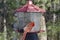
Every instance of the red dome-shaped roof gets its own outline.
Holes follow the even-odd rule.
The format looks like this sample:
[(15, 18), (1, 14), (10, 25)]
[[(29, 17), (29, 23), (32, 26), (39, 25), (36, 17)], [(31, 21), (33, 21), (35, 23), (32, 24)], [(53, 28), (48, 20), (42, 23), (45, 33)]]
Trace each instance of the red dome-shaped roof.
[(42, 13), (46, 12), (44, 9), (40, 8), (37, 6), (33, 4), (32, 5), (32, 1), (28, 1), (28, 3), (21, 8), (15, 10), (18, 12), (42, 12)]

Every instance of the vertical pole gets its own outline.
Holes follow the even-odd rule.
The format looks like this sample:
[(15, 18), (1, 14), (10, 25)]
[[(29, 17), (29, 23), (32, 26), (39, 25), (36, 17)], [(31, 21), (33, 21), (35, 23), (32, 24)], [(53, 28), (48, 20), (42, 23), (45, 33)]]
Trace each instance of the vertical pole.
[(6, 0), (3, 0), (3, 6), (4, 4), (3, 8), (4, 20), (4, 40), (7, 40), (7, 33), (6, 22), (6, 10), (7, 12), (6, 7)]
[(6, 30), (7, 32), (6, 25), (6, 19), (4, 17), (4, 40), (7, 40), (7, 33)]

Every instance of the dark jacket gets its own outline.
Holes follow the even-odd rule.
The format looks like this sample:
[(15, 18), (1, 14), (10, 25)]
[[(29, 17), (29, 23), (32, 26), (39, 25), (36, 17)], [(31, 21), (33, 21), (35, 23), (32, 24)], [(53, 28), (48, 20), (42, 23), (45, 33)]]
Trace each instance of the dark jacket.
[[(27, 33), (25, 39), (26, 40), (39, 40), (38, 37), (37, 33)], [(21, 32), (23, 33), (25, 31), (22, 29), (18, 31)]]

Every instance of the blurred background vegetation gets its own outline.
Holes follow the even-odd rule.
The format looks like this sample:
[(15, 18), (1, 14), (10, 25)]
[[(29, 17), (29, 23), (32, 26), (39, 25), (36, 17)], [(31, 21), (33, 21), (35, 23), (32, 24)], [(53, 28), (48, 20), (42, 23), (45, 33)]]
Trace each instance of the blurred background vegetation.
[[(47, 40), (60, 40), (60, 0), (32, 0), (34, 4), (40, 7), (41, 8), (45, 9), (46, 11), (46, 13), (44, 15), (46, 24), (47, 34)], [(4, 40), (4, 32), (7, 36), (7, 40), (12, 40), (13, 38), (12, 34), (13, 36), (14, 34), (12, 25), (14, 21), (13, 16), (14, 16), (13, 13), (14, 15), (14, 10), (21, 7), (26, 4), (27, 0), (0, 0), (0, 40)], [(4, 18), (6, 18), (6, 23), (5, 24), (7, 25), (6, 28), (6, 34), (4, 30), (5, 30), (4, 27)]]

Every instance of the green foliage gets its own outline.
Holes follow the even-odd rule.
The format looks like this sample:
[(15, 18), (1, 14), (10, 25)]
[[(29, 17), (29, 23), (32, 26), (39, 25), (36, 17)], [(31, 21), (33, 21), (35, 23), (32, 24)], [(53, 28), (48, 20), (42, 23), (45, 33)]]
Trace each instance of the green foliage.
[[(8, 26), (7, 24), (7, 30), (8, 34), (6, 35), (8, 35), (8, 39), (11, 40), (13, 36), (11, 35), (13, 35), (12, 30), (13, 32), (13, 27), (12, 29), (11, 25), (14, 21), (13, 16), (14, 10), (24, 5), (25, 3), (26, 5), (27, 0), (6, 0), (7, 8), (8, 6), (7, 11), (7, 19), (6, 17), (7, 21)], [(51, 11), (51, 14), (55, 13), (58, 17), (57, 13), (58, 14), (60, 15), (60, 9), (58, 8), (57, 10), (57, 6), (60, 5), (59, 1), (60, 1), (60, 0), (36, 0), (32, 0), (34, 4), (49, 11), (50, 13)], [(60, 18), (56, 21), (57, 22), (53, 24), (53, 22), (49, 21), (46, 23), (47, 27), (47, 34), (51, 36), (51, 33), (53, 35), (57, 35), (55, 34), (59, 31), (60, 33)], [(3, 38), (3, 34), (4, 33), (0, 34), (0, 40), (5, 40)], [(0, 3), (0, 8), (4, 7), (3, 6), (3, 3)], [(56, 7), (54, 5), (55, 3)], [(57, 5), (56, 6), (56, 4), (57, 4)], [(53, 7), (52, 8), (52, 6), (53, 6)], [(54, 7), (55, 7), (55, 8), (54, 9)], [(49, 14), (49, 16), (50, 16), (50, 15)], [(9, 26), (9, 24), (10, 24), (10, 25)]]
[(0, 32), (0, 40), (4, 40), (4, 36), (3, 33)]
[(16, 9), (17, 8), (16, 4), (17, 6), (16, 1), (17, 0), (7, 0), (6, 4), (8, 5), (8, 9)]

